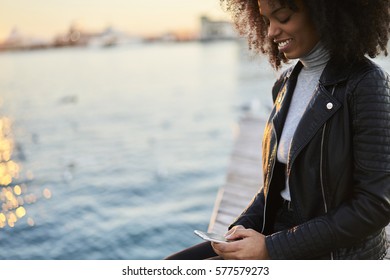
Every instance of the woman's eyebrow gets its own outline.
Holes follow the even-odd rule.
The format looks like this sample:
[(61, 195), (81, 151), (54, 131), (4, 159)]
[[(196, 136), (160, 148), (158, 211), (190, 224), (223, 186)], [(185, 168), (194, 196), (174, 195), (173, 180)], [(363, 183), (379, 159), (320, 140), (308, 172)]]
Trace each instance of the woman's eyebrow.
[[(270, 15), (273, 15), (277, 13), (281, 10), (287, 8), (284, 6), (280, 6), (282, 7), (277, 8), (273, 11), (272, 11)], [(261, 13), (261, 9), (260, 12), (260, 13), (262, 16), (266, 16), (265, 15)]]
[(280, 11), (280, 10), (285, 9), (287, 8), (284, 6), (282, 6), (278, 8), (273, 11), (272, 11), (271, 15), (273, 15)]

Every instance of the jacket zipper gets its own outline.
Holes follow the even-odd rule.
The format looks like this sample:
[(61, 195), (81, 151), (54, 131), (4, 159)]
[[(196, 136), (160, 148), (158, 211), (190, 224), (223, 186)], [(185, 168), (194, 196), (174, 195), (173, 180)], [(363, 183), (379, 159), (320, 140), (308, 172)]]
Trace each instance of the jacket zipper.
[(323, 200), (325, 213), (329, 212), (328, 211), (327, 203), (325, 195), (324, 185), (323, 180), (323, 161), (324, 147), (325, 133), (327, 125), (327, 123), (325, 123), (323, 129), (321, 143), (321, 147), (320, 166), (320, 176), (321, 188)]
[[(323, 165), (324, 147), (325, 135), (327, 124), (325, 122), (322, 133), (321, 145), (320, 164), (320, 178), (321, 188), (324, 206), (325, 213), (328, 213), (328, 209), (327, 202), (325, 195), (325, 191), (323, 179)], [(335, 89), (337, 85), (334, 85), (333, 90), (332, 88), (331, 96), (335, 95), (334, 94)], [(331, 252), (331, 260), (333, 260), (334, 259), (333, 252)]]

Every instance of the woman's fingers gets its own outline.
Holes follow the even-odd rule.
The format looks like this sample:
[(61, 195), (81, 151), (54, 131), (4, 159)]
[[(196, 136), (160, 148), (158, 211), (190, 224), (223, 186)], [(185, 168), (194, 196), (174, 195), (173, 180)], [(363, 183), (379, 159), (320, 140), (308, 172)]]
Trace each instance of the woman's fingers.
[[(242, 225), (239, 225), (235, 226), (228, 231), (225, 235), (226, 238), (232, 234), (237, 230), (241, 229), (245, 229)], [(230, 239), (229, 237), (228, 239)]]

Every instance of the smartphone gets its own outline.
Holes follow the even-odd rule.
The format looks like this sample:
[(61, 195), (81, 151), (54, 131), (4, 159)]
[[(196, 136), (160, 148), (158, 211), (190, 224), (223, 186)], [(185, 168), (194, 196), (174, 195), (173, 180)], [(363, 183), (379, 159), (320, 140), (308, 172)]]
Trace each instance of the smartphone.
[(225, 238), (224, 236), (214, 233), (206, 232), (208, 233), (198, 230), (194, 230), (194, 233), (200, 237), (205, 240), (214, 242), (219, 243), (227, 243), (232, 241)]

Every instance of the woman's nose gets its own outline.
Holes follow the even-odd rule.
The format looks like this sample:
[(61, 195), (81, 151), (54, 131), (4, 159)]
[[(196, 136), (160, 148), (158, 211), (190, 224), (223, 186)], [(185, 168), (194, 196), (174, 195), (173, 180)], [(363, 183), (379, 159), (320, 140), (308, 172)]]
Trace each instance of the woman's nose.
[(277, 37), (281, 32), (281, 31), (280, 27), (276, 24), (274, 23), (270, 23), (268, 29), (268, 34), (267, 34), (269, 38), (273, 39)]

